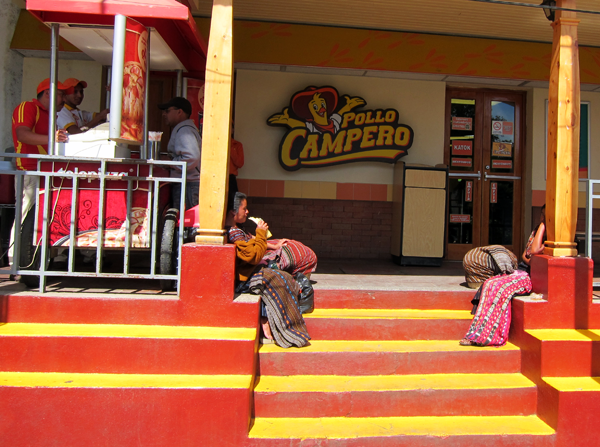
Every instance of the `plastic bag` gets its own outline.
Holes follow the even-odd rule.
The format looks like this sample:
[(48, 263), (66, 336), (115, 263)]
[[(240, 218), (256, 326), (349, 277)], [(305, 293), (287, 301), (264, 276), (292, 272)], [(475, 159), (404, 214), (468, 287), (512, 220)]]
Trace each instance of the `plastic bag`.
[(298, 298), (298, 302), (299, 308), (302, 314), (309, 313), (313, 312), (314, 308), (314, 290), (310, 281), (305, 275), (301, 273), (296, 273), (295, 280), (300, 284), (301, 292)]

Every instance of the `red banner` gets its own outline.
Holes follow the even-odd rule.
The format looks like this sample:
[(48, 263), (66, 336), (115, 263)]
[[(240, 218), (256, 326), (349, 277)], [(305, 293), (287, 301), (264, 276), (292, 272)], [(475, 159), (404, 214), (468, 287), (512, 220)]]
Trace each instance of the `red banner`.
[(470, 223), (471, 221), (471, 216), (468, 214), (451, 214), (450, 217), (450, 223)]
[(490, 203), (497, 203), (498, 190), (498, 186), (497, 182), (492, 182), (491, 185), (491, 192)]
[(472, 159), (468, 158), (452, 158), (451, 161), (451, 166), (464, 167), (472, 167)]
[(134, 143), (143, 143), (144, 113), (145, 92), (147, 79), (146, 68), (148, 33), (145, 27), (137, 21), (127, 18), (126, 23), (125, 48), (123, 82), (123, 91), (121, 125), (121, 138)]
[(472, 122), (472, 118), (460, 117), (452, 117), (452, 130), (472, 130), (473, 128)]
[(497, 169), (512, 169), (512, 160), (492, 160), (492, 168)]
[(471, 156), (473, 152), (473, 142), (468, 140), (452, 140), (452, 155), (461, 156)]
[(465, 202), (472, 202), (473, 186), (473, 181), (468, 181), (466, 182), (465, 195)]

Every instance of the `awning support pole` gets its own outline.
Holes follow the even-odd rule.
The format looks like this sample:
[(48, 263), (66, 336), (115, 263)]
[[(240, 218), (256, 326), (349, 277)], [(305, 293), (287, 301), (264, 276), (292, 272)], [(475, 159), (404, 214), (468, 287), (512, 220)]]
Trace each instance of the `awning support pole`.
[(56, 116), (56, 107), (58, 72), (58, 57), (59, 35), (59, 24), (53, 23), (51, 26), (51, 49), (50, 72), (50, 98), (49, 111), (48, 154), (53, 155), (57, 155), (55, 146)]
[(179, 69), (178, 71), (177, 69), (177, 75), (176, 92), (176, 96), (183, 97), (183, 70)]
[(202, 140), (201, 169), (199, 199), (200, 208), (199, 219), (199, 230), (196, 237), (196, 243), (205, 244), (225, 244), (226, 238), (224, 227), (227, 198), (230, 134), (233, 84), (233, 11), (232, 0), (214, 0), (213, 4), (205, 80), (205, 101)]
[[(580, 88), (579, 55), (577, 31), (579, 21), (574, 12), (556, 11), (557, 18), (552, 24), (554, 30), (549, 92), (548, 119), (547, 182), (546, 189), (546, 240), (544, 254), (552, 256), (577, 256), (577, 248), (574, 241), (577, 220), (578, 204), (579, 148), (580, 124)], [(563, 8), (576, 9), (575, 0), (558, 0), (557, 6)]]

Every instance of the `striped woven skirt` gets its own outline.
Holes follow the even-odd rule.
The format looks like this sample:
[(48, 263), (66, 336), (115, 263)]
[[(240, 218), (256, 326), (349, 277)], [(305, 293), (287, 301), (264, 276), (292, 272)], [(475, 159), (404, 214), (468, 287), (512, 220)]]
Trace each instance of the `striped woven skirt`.
[[(310, 274), (316, 270), (317, 264), (317, 257), (313, 250), (300, 242), (293, 240), (288, 240), (280, 250), (272, 251), (268, 251), (262, 260), (276, 260), (279, 269), (287, 272), (294, 276), (298, 273), (302, 273), (309, 278)], [(277, 243), (276, 239), (269, 242)]]
[(517, 257), (511, 252), (504, 247), (499, 245), (493, 245), (491, 246), (479, 247), (469, 250), (465, 255), (463, 259), (463, 265), (465, 272), (465, 279), (468, 284), (479, 284), (491, 277), (501, 273), (493, 258), (492, 254), (498, 251), (502, 251), (506, 253), (512, 261), (513, 266), (516, 270), (518, 264)]
[(474, 344), (481, 346), (503, 346), (507, 343), (511, 320), (511, 300), (513, 296), (531, 293), (532, 285), (530, 277), (526, 272), (518, 270), (510, 275), (495, 276), (485, 281), (481, 290), (480, 302), (472, 323), (465, 337)]
[(298, 306), (297, 299), (300, 292), (300, 286), (288, 272), (263, 268), (256, 273), (249, 279), (248, 284), (251, 292), (260, 295), (265, 306), (270, 327), (276, 344), (287, 349), (292, 346), (301, 347), (308, 345), (310, 340), (304, 320)]

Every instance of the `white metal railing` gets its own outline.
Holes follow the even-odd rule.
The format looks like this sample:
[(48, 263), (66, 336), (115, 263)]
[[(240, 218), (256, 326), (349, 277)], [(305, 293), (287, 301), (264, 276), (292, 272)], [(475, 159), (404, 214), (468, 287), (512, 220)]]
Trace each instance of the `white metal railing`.
[[(45, 292), (48, 276), (61, 276), (109, 278), (131, 278), (176, 281), (178, 290), (181, 258), (178, 253), (184, 239), (183, 216), (179, 219), (178, 228), (171, 243), (174, 269), (166, 274), (161, 265), (161, 243), (163, 239), (163, 225), (166, 219), (176, 220), (178, 216), (165, 211), (170, 207), (170, 186), (179, 184), (182, 192), (180, 202), (175, 208), (184, 209), (185, 187), (185, 178), (169, 177), (167, 169), (174, 167), (185, 173), (185, 162), (131, 159), (106, 159), (41, 155), (1, 154), (6, 157), (38, 159), (38, 171), (26, 171), (10, 169), (0, 166), (0, 175), (14, 175), (16, 196), (13, 232), (13, 260), (9, 272), (14, 275), (26, 276), (30, 285), (36, 283), (39, 276), (39, 292)], [(22, 203), (23, 183), (25, 176), (36, 177), (37, 191), (33, 217), (28, 216), (22, 217)], [(108, 250), (112, 253), (123, 250), (123, 271), (106, 272), (103, 266), (103, 253)], [(83, 249), (95, 251), (94, 271), (84, 271), (76, 264), (75, 251)], [(142, 271), (130, 272), (131, 256), (134, 251), (149, 252), (150, 265)], [(65, 270), (50, 269), (52, 256), (59, 250), (68, 252)], [(80, 195), (85, 191), (98, 191), (97, 209), (87, 202), (85, 210), (81, 210)], [(120, 205), (121, 215), (109, 223), (105, 221), (107, 208), (115, 206), (114, 200), (124, 198), (125, 203)], [(96, 228), (81, 229), (78, 221), (84, 213), (93, 215), (97, 210)], [(32, 246), (28, 246), (28, 234), (23, 234), (25, 221), (34, 218)], [(57, 217), (70, 218), (67, 231), (63, 220), (61, 234), (56, 234)], [(65, 194), (61, 203), (70, 209), (58, 216), (57, 211), (60, 195)], [(134, 212), (138, 213), (139, 220), (134, 223)], [(145, 205), (134, 209), (134, 202)], [(90, 239), (81, 244), (80, 237)], [(178, 227), (170, 223), (171, 231)], [(27, 256), (33, 248), (33, 256)]]
[[(586, 201), (585, 208), (586, 206), (585, 243), (584, 253), (586, 257), (592, 258), (593, 226), (593, 201), (596, 199), (600, 199), (600, 193), (594, 193), (595, 185), (600, 185), (600, 180), (584, 179), (580, 179), (579, 182), (586, 185)], [(600, 282), (594, 282), (593, 287), (600, 287)]]

